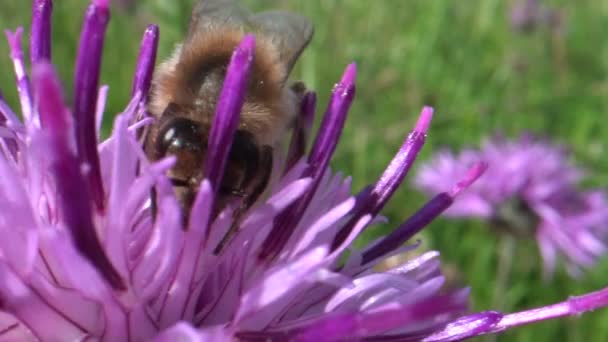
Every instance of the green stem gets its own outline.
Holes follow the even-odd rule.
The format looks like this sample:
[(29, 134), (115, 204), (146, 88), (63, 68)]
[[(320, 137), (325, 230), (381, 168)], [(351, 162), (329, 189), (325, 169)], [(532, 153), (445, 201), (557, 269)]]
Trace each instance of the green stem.
[[(499, 244), (499, 249), (497, 270), (494, 296), (492, 304), (492, 309), (499, 311), (504, 311), (506, 302), (505, 299), (509, 284), (509, 279), (513, 266), (513, 260), (515, 252), (515, 238), (508, 234), (504, 234), (500, 237)], [(497, 335), (490, 335), (485, 338), (485, 342), (497, 342)]]

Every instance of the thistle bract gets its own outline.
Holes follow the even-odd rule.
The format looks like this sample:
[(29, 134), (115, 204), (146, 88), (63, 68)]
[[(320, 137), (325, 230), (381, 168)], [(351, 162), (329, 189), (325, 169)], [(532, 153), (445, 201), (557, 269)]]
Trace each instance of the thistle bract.
[(478, 217), (487, 221), (490, 227), (502, 230), (523, 238), (535, 237), (542, 255), (547, 276), (552, 274), (560, 258), (565, 259), (567, 268), (571, 275), (578, 276), (584, 268), (591, 267), (607, 250), (606, 239), (608, 235), (608, 204), (605, 192), (598, 190), (579, 191), (578, 183), (583, 177), (583, 172), (571, 164), (563, 148), (533, 137), (526, 135), (512, 141), (501, 138), (490, 140), (479, 150), (467, 149), (456, 155), (446, 151), (438, 153), (432, 161), (421, 167), (416, 179), (417, 186), (431, 193), (445, 185), (447, 179), (462, 172), (467, 164), (473, 163), (480, 158), (487, 161), (490, 165), (485, 175), (477, 182), (445, 213), (449, 217)]

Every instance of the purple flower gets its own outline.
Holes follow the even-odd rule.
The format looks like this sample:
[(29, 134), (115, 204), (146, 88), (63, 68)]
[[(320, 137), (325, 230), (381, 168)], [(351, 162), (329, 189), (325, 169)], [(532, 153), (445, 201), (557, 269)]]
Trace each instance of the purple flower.
[(533, 30), (541, 19), (541, 10), (539, 0), (520, 0), (513, 4), (511, 10), (510, 17), (511, 25), (514, 29), (519, 30)]
[[(108, 89), (98, 84), (105, 29), (109, 20), (108, 1), (95, 0), (88, 8), (80, 42), (75, 74), (74, 105), (67, 106), (51, 62), (50, 32), (52, 1), (35, 0), (31, 41), (31, 73), (27, 73), (21, 47), (21, 29), (7, 33), (16, 72), (23, 122), (1, 99), (0, 156), (0, 228), (4, 237), (0, 241), (0, 334), (3, 339), (71, 340), (94, 339), (113, 341), (155, 339), (159, 341), (257, 339), (338, 340), (386, 336), (417, 340), (442, 329), (453, 319), (466, 312), (467, 289), (440, 292), (444, 279), (439, 270), (438, 252), (430, 251), (382, 273), (371, 269), (384, 258), (417, 247), (402, 245), (453, 202), (453, 198), (484, 172), (482, 163), (474, 166), (391, 234), (358, 251), (350, 244), (366, 228), (382, 219), (377, 215), (404, 178), (423, 145), (433, 110), (425, 107), (416, 126), (378, 182), (352, 196), (349, 179), (327, 169), (354, 96), (356, 67), (350, 64), (333, 93), (318, 134), (308, 155), (304, 152), (315, 109), (315, 94), (306, 94), (288, 155), (283, 158), (288, 166), (271, 185), (270, 196), (253, 206), (219, 256), (212, 251), (232, 225), (234, 207), (228, 206), (216, 218), (212, 215), (215, 187), (221, 177), (243, 101), (256, 42), (253, 36), (246, 34), (231, 58), (210, 135), (206, 175), (194, 202), (187, 227), (182, 227), (181, 211), (165, 173), (176, 162), (173, 156), (151, 164), (145, 157), (137, 134), (151, 119), (145, 116), (145, 105), (156, 56), (158, 29), (151, 25), (145, 33), (134, 78), (132, 99), (125, 111), (116, 117), (112, 137), (98, 144), (98, 135)], [(156, 188), (157, 215), (153, 220), (150, 205), (150, 190)]]
[(540, 26), (541, 27), (546, 27), (556, 33), (563, 31), (564, 23), (564, 13), (558, 9), (542, 5), (540, 0), (518, 0), (511, 6), (510, 15), (510, 22), (512, 29), (520, 31), (533, 31)]
[[(329, 341), (363, 339), (395, 339), (405, 341), (453, 341), (505, 329), (538, 320), (579, 313), (608, 304), (602, 291), (534, 311), (507, 315), (488, 311), (460, 317), (467, 308), (467, 289), (441, 290), (444, 280), (439, 270), (438, 252), (430, 251), (383, 272), (375, 272), (372, 267), (390, 256), (417, 248), (404, 243), (453, 203), (455, 197), (480, 176), (486, 165), (478, 162), (462, 175), (392, 232), (360, 250), (350, 244), (365, 229), (383, 219), (377, 215), (407, 174), (424, 142), (433, 112), (427, 107), (378, 182), (352, 196), (349, 179), (327, 169), (354, 95), (355, 65), (350, 65), (335, 88), (310, 154), (304, 150), (315, 108), (315, 94), (306, 94), (283, 174), (272, 182), (269, 197), (256, 203), (246, 214), (237, 232), (218, 256), (212, 250), (232, 225), (234, 207), (228, 206), (212, 221), (213, 190), (225, 161), (240, 112), (255, 46), (254, 36), (245, 35), (231, 58), (209, 140), (208, 169), (190, 212), (188, 225), (183, 228), (181, 211), (166, 173), (176, 161), (173, 157), (150, 163), (143, 153), (137, 132), (152, 120), (145, 115), (145, 102), (155, 61), (158, 29), (152, 25), (145, 31), (133, 84), (133, 96), (125, 111), (116, 117), (111, 138), (96, 144), (108, 87), (98, 87), (100, 58), (108, 16), (108, 0), (94, 0), (87, 11), (76, 68), (75, 104), (73, 109), (64, 103), (61, 86), (50, 62), (50, 0), (35, 1), (32, 37), (32, 83), (25, 71), (20, 42), (21, 30), (8, 34), (21, 102), (22, 121), (0, 98), (0, 233), (0, 339), (5, 340), (201, 341), (264, 340)], [(156, 217), (152, 217), (150, 205), (151, 187), (156, 189)]]
[(583, 175), (581, 171), (569, 163), (567, 154), (560, 148), (541, 140), (524, 136), (515, 141), (496, 139), (486, 142), (480, 150), (465, 150), (456, 155), (446, 151), (438, 153), (430, 163), (422, 166), (415, 181), (418, 187), (432, 194), (445, 185), (447, 180), (463, 171), (466, 166), (480, 159), (489, 162), (489, 170), (444, 214), (454, 217), (477, 217), (487, 220), (490, 226), (507, 231), (521, 237), (535, 236), (543, 258), (546, 274), (550, 275), (554, 272), (559, 256), (566, 259), (568, 271), (574, 276), (580, 274), (582, 268), (592, 266), (607, 250), (606, 239), (608, 232), (608, 205), (605, 192), (599, 191), (581, 191), (576, 188)]

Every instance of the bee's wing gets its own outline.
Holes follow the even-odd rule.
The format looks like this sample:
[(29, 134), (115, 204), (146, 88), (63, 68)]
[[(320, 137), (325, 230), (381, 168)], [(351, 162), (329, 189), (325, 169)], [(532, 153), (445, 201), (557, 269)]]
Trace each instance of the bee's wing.
[(189, 37), (196, 33), (203, 33), (226, 25), (238, 27), (249, 27), (249, 21), (250, 13), (239, 5), (233, 0), (198, 0), (193, 10), (189, 30)]
[(266, 37), (270, 39), (277, 48), (279, 52), (281, 61), (286, 67), (287, 74), (289, 74), (295, 63), (312, 38), (314, 31), (312, 23), (307, 18), (293, 13), (282, 11), (269, 11), (253, 15), (251, 21), (253, 25), (264, 33)]
[(226, 25), (240, 27), (247, 31), (255, 33), (261, 33), (275, 45), (280, 54), (281, 61), (285, 66), (288, 75), (298, 57), (311, 40), (313, 33), (313, 27), (309, 20), (302, 16), (282, 11), (269, 11), (253, 15), (234, 0), (198, 0), (192, 15), (189, 35), (191, 36), (195, 33), (203, 33)]

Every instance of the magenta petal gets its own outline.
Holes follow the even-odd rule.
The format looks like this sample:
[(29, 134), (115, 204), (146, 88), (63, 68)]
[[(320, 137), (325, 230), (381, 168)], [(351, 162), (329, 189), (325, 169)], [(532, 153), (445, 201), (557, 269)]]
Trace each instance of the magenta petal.
[(348, 66), (344, 72), (342, 79), (334, 88), (332, 92), (332, 96), (310, 153), (309, 156), (309, 163), (315, 167), (321, 169), (317, 172), (323, 173), (326, 169), (322, 166), (327, 163), (334, 151), (342, 131), (347, 114), (354, 97), (355, 91), (356, 65), (353, 63)]
[(497, 323), (503, 316), (502, 314), (490, 311), (491, 312), (485, 312), (473, 314), (456, 320), (450, 323), (442, 330), (423, 339), (423, 342), (446, 342), (459, 341), (477, 336), (482, 332), (486, 331)]
[(3, 237), (0, 240), (0, 248), (3, 260), (16, 272), (21, 276), (27, 277), (32, 270), (37, 257), (38, 241), (38, 233), (36, 227), (36, 221), (33, 210), (28, 200), (26, 191), (17, 170), (10, 165), (4, 156), (0, 156), (0, 207), (4, 209), (0, 213), (0, 221), (3, 223), (0, 226), (0, 235)]
[(180, 260), (172, 280), (169, 284), (169, 290), (170, 300), (166, 301), (161, 310), (160, 321), (161, 325), (168, 325), (176, 317), (182, 317), (186, 311), (189, 300), (193, 297), (192, 292), (196, 278), (198, 269), (203, 253), (207, 252), (204, 248), (206, 241), (208, 227), (207, 222), (209, 218), (211, 201), (209, 200), (213, 195), (213, 190), (209, 181), (204, 180), (201, 185), (193, 206), (192, 217), (190, 228), (184, 235), (183, 244), (180, 248), (179, 256)]
[(277, 213), (283, 210), (299, 198), (308, 190), (311, 183), (313, 179), (306, 177), (297, 180), (286, 186), (280, 191), (276, 191), (272, 197), (267, 200), (268, 204), (273, 207)]
[(114, 130), (112, 135), (114, 151), (111, 163), (111, 169), (112, 175), (108, 187), (108, 220), (107, 224), (113, 228), (112, 233), (105, 236), (104, 246), (111, 262), (119, 274), (127, 274), (126, 239), (130, 225), (125, 221), (131, 218), (132, 213), (124, 213), (123, 208), (125, 208), (125, 193), (131, 184), (135, 182), (136, 177), (137, 157), (132, 149), (124, 148), (124, 146), (129, 146), (129, 134), (127, 130), (127, 124), (125, 116), (119, 115), (115, 120)]
[(21, 133), (25, 131), (23, 125), (17, 116), (17, 114), (10, 108), (1, 92), (0, 93), (0, 122), (4, 123), (8, 127), (13, 129), (17, 132)]
[(251, 326), (265, 326), (281, 309), (288, 302), (281, 299), (299, 292), (300, 288), (308, 282), (315, 281), (311, 276), (317, 271), (322, 264), (327, 253), (327, 247), (323, 247), (313, 249), (289, 264), (269, 271), (268, 275), (251, 289), (243, 294), (241, 304), (239, 310), (236, 315), (235, 320), (244, 330)]
[(395, 156), (389, 164), (382, 175), (379, 180), (374, 186), (366, 203), (362, 203), (356, 210), (355, 214), (336, 236), (332, 246), (334, 248), (342, 243), (349, 234), (353, 226), (361, 216), (369, 213), (373, 217), (377, 215), (399, 186), (409, 171), (423, 146), (426, 138), (426, 134), (433, 114), (433, 109), (429, 107), (424, 107), (414, 129), (408, 136)]
[(340, 137), (351, 104), (354, 98), (356, 70), (355, 64), (350, 64), (346, 69), (340, 82), (335, 86), (318, 134), (308, 158), (309, 166), (305, 175), (313, 177), (313, 182), (307, 194), (279, 215), (275, 220), (273, 230), (264, 242), (258, 257), (262, 260), (269, 260), (275, 258), (288, 241), (308, 206), (327, 168)]
[(101, 60), (106, 28), (109, 20), (109, 14), (107, 1), (95, 1), (88, 7), (81, 35), (75, 72), (74, 89), (74, 106), (73, 111), (75, 122), (76, 141), (79, 160), (90, 168), (87, 174), (85, 184), (88, 188), (96, 208), (100, 210), (104, 208), (104, 194), (97, 150), (97, 139), (95, 111), (97, 100)]
[[(325, 305), (325, 312), (336, 312), (336, 308), (340, 310), (339, 312), (348, 312), (357, 311), (363, 308), (363, 303), (367, 301), (371, 295), (377, 300), (377, 292), (392, 288), (398, 288), (404, 291), (396, 291), (402, 294), (413, 290), (417, 288), (419, 284), (413, 279), (398, 275), (375, 273), (355, 279), (352, 285), (338, 290)], [(415, 297), (411, 299), (419, 299)]]
[(221, 93), (218, 102), (209, 137), (207, 158), (205, 162), (205, 174), (216, 192), (221, 181), (228, 155), (239, 120), (241, 109), (244, 103), (249, 77), (251, 71), (255, 49), (255, 39), (253, 35), (246, 35), (234, 52), (227, 70)]
[(41, 235), (41, 244), (45, 244), (45, 250), (49, 259), (53, 262), (55, 267), (69, 267), (70, 272), (62, 272), (61, 276), (62, 284), (68, 288), (78, 289), (81, 294), (86, 298), (96, 300), (102, 300), (110, 297), (111, 289), (96, 269), (74, 246), (70, 237), (64, 231), (54, 231), (51, 229), (46, 229)]
[(31, 64), (34, 65), (43, 60), (50, 61), (51, 59), (51, 18), (53, 6), (52, 0), (34, 0), (32, 11), (32, 24), (30, 36), (30, 56)]
[[(213, 338), (210, 336), (206, 336), (206, 334), (202, 334), (195, 328), (189, 323), (184, 322), (180, 322), (167, 329), (156, 337), (153, 341), (156, 342), (172, 342), (176, 341), (191, 342), (198, 342), (217, 341), (219, 342), (232, 340), (227, 336), (223, 336), (227, 339), (223, 340), (221, 335), (212, 334)], [(220, 329), (221, 332), (225, 329)]]
[(295, 122), (292, 136), (287, 155), (287, 159), (286, 163), (285, 172), (289, 170), (304, 156), (308, 142), (309, 135), (313, 124), (316, 106), (316, 94), (313, 92), (307, 92), (302, 101), (300, 112)]
[(33, 98), (29, 79), (25, 70), (25, 65), (21, 43), (21, 36), (23, 32), (23, 28), (19, 27), (15, 32), (5, 31), (11, 52), (11, 58), (13, 62), (17, 84), (17, 88), (18, 92), (23, 116), (27, 124), (28, 123), (35, 123), (33, 115), (33, 103), (32, 98)]
[(177, 264), (179, 254), (174, 252), (178, 250), (183, 242), (184, 233), (181, 227), (181, 212), (178, 204), (174, 197), (169, 197), (159, 199), (159, 211), (152, 236), (148, 242), (145, 253), (137, 268), (133, 272), (133, 280), (135, 287), (141, 289), (141, 294), (142, 298), (150, 298), (160, 290), (166, 284)]
[(4, 312), (0, 312), (0, 340), (11, 341), (26, 341), (35, 340), (35, 336), (29, 331), (25, 325), (12, 315), (8, 314)]
[(450, 311), (457, 312), (466, 309), (466, 306), (458, 296), (451, 296), (436, 296), (411, 305), (379, 311), (369, 312), (361, 312), (331, 316), (311, 324), (298, 334), (295, 340), (300, 341), (336, 341), (362, 338), (399, 327), (430, 319), (442, 312)]
[[(20, 320), (29, 327), (32, 332), (38, 339), (47, 341), (74, 340), (78, 340), (83, 338), (84, 334), (78, 327), (72, 324), (35, 294), (26, 284), (3, 263), (0, 262), (0, 277), (3, 281), (0, 282), (0, 292), (3, 298), (3, 307), (8, 309)], [(39, 320), (42, 316), (43, 320)]]
[(463, 179), (456, 184), (450, 192), (444, 192), (435, 196), (405, 222), (387, 236), (380, 242), (365, 252), (363, 256), (363, 262), (364, 264), (389, 253), (408, 240), (412, 237), (448, 208), (454, 201), (454, 197), (469, 186), (482, 175), (486, 168), (486, 164), (482, 162), (473, 166), (466, 174)]
[(138, 59), (133, 82), (132, 91), (132, 96), (135, 96), (138, 92), (141, 93), (143, 98), (145, 99), (149, 92), (155, 64), (159, 37), (159, 30), (157, 25), (149, 25), (145, 32), (142, 40)]
[(355, 206), (356, 200), (352, 196), (342, 203), (329, 210), (326, 214), (322, 216), (308, 228), (291, 249), (291, 256), (295, 256), (304, 251), (319, 245), (326, 244), (328, 239), (329, 238), (335, 235), (335, 224), (349, 213)]
[(425, 107), (422, 111), (414, 130), (410, 133), (397, 153), (375, 185), (372, 191), (373, 203), (370, 203), (370, 212), (374, 217), (379, 212), (401, 183), (413, 164), (424, 143), (429, 125), (433, 115), (433, 109), (429, 107)]
[(109, 86), (105, 85), (100, 87), (97, 99), (95, 114), (96, 123), (95, 128), (96, 126), (96, 132), (100, 132), (102, 127), (103, 119), (103, 115), (105, 110), (105, 106), (109, 89)]
[(66, 108), (63, 104), (62, 97), (57, 78), (51, 66), (43, 63), (34, 68), (34, 82), (37, 96), (36, 98), (43, 128), (48, 134), (53, 155), (50, 156), (52, 173), (57, 184), (61, 211), (67, 228), (71, 231), (72, 237), (79, 251), (89, 259), (106, 278), (109, 283), (117, 289), (124, 289), (123, 281), (107, 257), (98, 238), (92, 219), (91, 199), (89, 196), (80, 165), (75, 156), (71, 132), (73, 131)]

